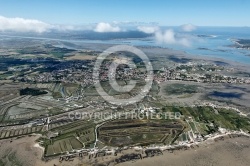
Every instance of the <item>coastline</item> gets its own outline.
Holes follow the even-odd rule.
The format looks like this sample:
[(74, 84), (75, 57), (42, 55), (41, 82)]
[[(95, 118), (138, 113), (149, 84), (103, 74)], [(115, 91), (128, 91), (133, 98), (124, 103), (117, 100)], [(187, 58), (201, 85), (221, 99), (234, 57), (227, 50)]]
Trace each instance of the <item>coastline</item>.
[(234, 165), (243, 166), (248, 166), (250, 159), (247, 155), (250, 151), (249, 144), (250, 146), (249, 138), (238, 137), (230, 139), (228, 138), (216, 142), (212, 141), (204, 143), (199, 145), (199, 147), (195, 146), (193, 148), (186, 150), (177, 150), (172, 153), (164, 152), (163, 155), (156, 156), (152, 158), (144, 158), (146, 159), (117, 164), (120, 166), (127, 166), (131, 165), (136, 166), (144, 165), (147, 166), (154, 165), (163, 166), (167, 165), (176, 166), (191, 166), (195, 165), (212, 166), (212, 165), (221, 166), (227, 165), (228, 166), (236, 166)]
[[(51, 159), (46, 162), (41, 161), (39, 166), (43, 166), (43, 164), (56, 164), (68, 166), (78, 163), (78, 164), (91, 165), (99, 164), (108, 165), (116, 165), (116, 164), (124, 166), (129, 165), (144, 165), (159, 159), (159, 163), (161, 161), (163, 165), (170, 160), (165, 159), (167, 158), (171, 159), (174, 154), (177, 158), (182, 158), (183, 153), (187, 153), (183, 155), (189, 155), (194, 153), (194, 151), (201, 149), (201, 151), (207, 148), (208, 146), (213, 145), (213, 147), (217, 147), (217, 143), (225, 140), (229, 141), (234, 141), (235, 138), (241, 138), (246, 140), (249, 144), (249, 152), (250, 150), (250, 143), (249, 141), (250, 135), (242, 131), (230, 131), (221, 128), (220, 130), (221, 134), (217, 133), (209, 135), (205, 141), (189, 143), (182, 142), (177, 145), (173, 145), (149, 147), (128, 147), (123, 150), (116, 155), (118, 156), (110, 155), (99, 157), (91, 157), (87, 156), (82, 158), (74, 157), (72, 160), (60, 162), (58, 158)], [(140, 154), (144, 156), (143, 159), (137, 159), (124, 162), (120, 163), (113, 162), (121, 156), (130, 154)], [(158, 149), (161, 151), (162, 155), (153, 155), (153, 157), (146, 157), (145, 156), (144, 151), (149, 150), (156, 150)], [(169, 162), (174, 162), (175, 159), (173, 159)], [(91, 154), (95, 151), (91, 152)], [(79, 155), (74, 155), (77, 156)], [(177, 165), (179, 164), (174, 164)]]
[(143, 49), (141, 50), (144, 51), (149, 58), (154, 58), (155, 55), (159, 56), (159, 54), (167, 57), (168, 58), (170, 56), (174, 56), (180, 58), (185, 58), (189, 59), (193, 61), (199, 61), (208, 62), (212, 63), (221, 62), (225, 64), (224, 66), (229, 67), (229, 68), (232, 67), (239, 70), (243, 70), (249, 72), (250, 72), (250, 64), (243, 63), (235, 61), (229, 60), (222, 58), (216, 57), (202, 56), (189, 53), (185, 51), (171, 49), (171, 48), (153, 47), (146, 47), (138, 46), (139, 49)]
[[(169, 148), (171, 146), (167, 146), (160, 148), (162, 152), (162, 155), (155, 155), (152, 157), (148, 157), (141, 159), (137, 159), (124, 162), (120, 163), (115, 163), (114, 160), (127, 154), (141, 154), (143, 148), (137, 147), (132, 147), (125, 150), (121, 151), (121, 153), (116, 156), (106, 156), (94, 158), (89, 159), (87, 156), (83, 158), (76, 157), (71, 161), (65, 161), (59, 162), (59, 159), (53, 159), (46, 162), (48, 164), (52, 164), (70, 166), (79, 164), (86, 165), (116, 165), (127, 166), (132, 165), (136, 166), (145, 165), (153, 165), (156, 163), (160, 166), (165, 166), (166, 164), (174, 166), (179, 166), (186, 165), (190, 166), (194, 164), (192, 163), (197, 155), (203, 155), (206, 161), (205, 162), (209, 159), (213, 160), (213, 157), (217, 156), (210, 157), (206, 157), (206, 153), (214, 153), (213, 149), (219, 149), (227, 152), (228, 148), (221, 148), (226, 144), (234, 144), (240, 142), (246, 143), (247, 151), (250, 151), (250, 140), (249, 142), (250, 135), (243, 132), (229, 132), (227, 133), (219, 134), (215, 134), (213, 137), (209, 138), (205, 141), (188, 144), (176, 145), (177, 148), (173, 149)], [(151, 147), (150, 149), (157, 149), (160, 147)], [(211, 165), (209, 163), (204, 163), (204, 165)], [(232, 154), (237, 154), (237, 153), (232, 151)], [(241, 166), (247, 166), (245, 163)], [(145, 155), (143, 152), (142, 154), (144, 157)], [(220, 166), (224, 166), (217, 163)], [(188, 148), (183, 148), (186, 146)], [(42, 164), (38, 166), (43, 166)], [(41, 162), (44, 164), (45, 162)], [(228, 156), (223, 156), (226, 157)]]

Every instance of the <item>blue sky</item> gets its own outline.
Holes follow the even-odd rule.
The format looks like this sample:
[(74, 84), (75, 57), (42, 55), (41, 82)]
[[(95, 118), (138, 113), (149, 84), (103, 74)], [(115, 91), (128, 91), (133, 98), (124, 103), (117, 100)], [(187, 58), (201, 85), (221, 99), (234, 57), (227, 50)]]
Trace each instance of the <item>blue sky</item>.
[(188, 23), (203, 26), (250, 26), (250, 0), (149, 0), (74, 0), (0, 0), (0, 16), (9, 17), (7, 18), (18, 17), (29, 19), (36, 19), (51, 24), (84, 24), (91, 23), (121, 21), (157, 22), (161, 25), (170, 26), (180, 25)]

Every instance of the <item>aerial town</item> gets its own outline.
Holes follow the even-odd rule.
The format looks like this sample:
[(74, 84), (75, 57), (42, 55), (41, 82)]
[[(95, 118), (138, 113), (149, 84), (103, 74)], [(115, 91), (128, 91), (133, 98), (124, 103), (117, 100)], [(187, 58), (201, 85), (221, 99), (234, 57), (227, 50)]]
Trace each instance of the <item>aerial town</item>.
[[(98, 52), (94, 50), (80, 51), (46, 44), (40, 46), (40, 51), (31, 47), (23, 49), (1, 49), (0, 106), (0, 139), (9, 139), (13, 140), (28, 136), (39, 134), (39, 139), (35, 141), (43, 150), (42, 161), (47, 162), (57, 159), (61, 163), (70, 162), (79, 159), (92, 164), (97, 160), (97, 164), (111, 165), (129, 161), (134, 161), (161, 155), (166, 152), (172, 153), (181, 149), (186, 150), (196, 147), (209, 140), (219, 141), (227, 138), (240, 137), (250, 137), (249, 113), (247, 113), (249, 109), (249, 94), (245, 89), (249, 86), (250, 82), (249, 74), (236, 67), (227, 64), (213, 61), (195, 60), (190, 60), (180, 57), (166, 56), (166, 62), (159, 65), (160, 59), (154, 59), (153, 81), (150, 91), (140, 102), (118, 106), (108, 102), (98, 94), (95, 88), (95, 80), (92, 74)], [(99, 79), (104, 90), (110, 95), (125, 99), (136, 95), (144, 86), (147, 73), (144, 62), (133, 56), (127, 55), (128, 59), (136, 61), (137, 68), (131, 68), (127, 65), (118, 65), (115, 77), (119, 85), (127, 85), (129, 80), (137, 80), (136, 86), (129, 93), (121, 93), (116, 91), (108, 84), (109, 76), (109, 68), (113, 60), (126, 55), (126, 51), (111, 55), (101, 66)], [(110, 157), (104, 159), (105, 155)], [(234, 87), (230, 91), (229, 87)]]
[(197, 166), (250, 166), (250, 20), (250, 1), (244, 0), (200, 0), (181, 1), (175, 0), (146, 0), (142, 1), (128, 0), (62, 0), (58, 1), (44, 0), (1, 0), (0, 6), (0, 166)]

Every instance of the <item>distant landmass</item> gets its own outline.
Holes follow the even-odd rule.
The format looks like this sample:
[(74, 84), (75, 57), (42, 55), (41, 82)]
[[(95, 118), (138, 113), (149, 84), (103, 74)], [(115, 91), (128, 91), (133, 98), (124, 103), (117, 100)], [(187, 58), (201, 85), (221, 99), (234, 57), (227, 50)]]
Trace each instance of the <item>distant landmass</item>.
[(236, 48), (249, 49), (250, 49), (250, 39), (238, 39), (234, 41), (236, 46)]

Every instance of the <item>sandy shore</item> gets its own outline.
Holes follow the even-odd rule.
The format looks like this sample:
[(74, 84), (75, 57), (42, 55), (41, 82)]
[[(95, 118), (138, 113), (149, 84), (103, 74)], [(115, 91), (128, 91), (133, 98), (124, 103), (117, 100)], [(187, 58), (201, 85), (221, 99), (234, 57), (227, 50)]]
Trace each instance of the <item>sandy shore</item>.
[(0, 158), (2, 163), (7, 166), (10, 165), (22, 165), (26, 164), (26, 166), (31, 166), (35, 165), (37, 161), (41, 161), (41, 158), (43, 153), (43, 149), (35, 147), (34, 148), (35, 143), (35, 139), (36, 140), (41, 136), (37, 135), (33, 135), (31, 136), (27, 136), (17, 139), (16, 138), (10, 139), (1, 140), (0, 143)]
[(4, 166), (11, 166), (15, 165), (20, 166), (54, 166), (54, 164), (57, 166), (86, 166), (86, 164), (81, 164), (82, 162), (81, 160), (77, 159), (71, 162), (66, 162), (60, 163), (58, 159), (58, 157), (52, 160), (50, 160), (46, 162), (42, 160), (42, 157), (44, 152), (44, 148), (39, 145), (36, 141), (40, 136), (41, 135), (33, 135), (31, 136), (25, 136), (21, 138), (17, 139), (16, 138), (10, 139), (0, 140), (0, 162), (0, 166), (2, 166), (1, 164), (4, 164)]
[[(225, 166), (223, 165), (232, 166), (248, 166), (250, 162), (250, 155), (249, 157), (250, 149), (250, 139), (245, 137), (238, 137), (236, 138), (228, 138), (223, 141), (214, 142), (213, 140), (207, 141), (199, 145), (199, 147), (195, 146), (193, 148), (186, 150), (176, 150), (172, 153), (165, 151), (162, 155), (135, 161), (118, 164), (118, 165), (125, 166), (133, 165), (136, 166), (148, 166), (152, 165), (163, 166), (169, 165), (170, 166), (192, 166), (196, 165), (203, 166)], [(34, 135), (32, 136), (27, 136), (17, 139), (8, 139), (0, 141), (0, 149), (1, 147), (0, 156), (1, 162), (6, 166), (16, 165), (31, 166), (55, 166), (53, 165), (62, 166), (80, 166), (93, 165), (93, 163), (101, 163), (105, 161), (109, 161), (114, 159), (117, 157), (111, 156), (107, 156), (103, 159), (102, 157), (89, 160), (86, 157), (83, 161), (77, 157), (72, 161), (65, 161), (60, 163), (58, 158), (53, 159), (46, 162), (42, 161), (43, 148), (42, 148), (35, 142), (39, 137), (39, 135)]]
[(250, 162), (250, 155), (249, 157), (250, 149), (250, 142), (248, 138), (244, 138), (238, 137), (240, 138), (227, 139), (223, 141), (216, 142), (216, 143), (212, 141), (205, 144), (200, 145), (200, 147), (196, 147), (193, 149), (177, 151), (174, 151), (174, 153), (170, 153), (166, 152), (163, 155), (136, 161), (134, 162), (130, 162), (118, 164), (118, 165), (123, 166), (127, 166), (131, 165), (136, 166), (142, 166), (140, 165), (147, 166), (153, 165), (162, 166), (192, 166), (196, 165), (201, 166), (240, 166), (248, 166)]

